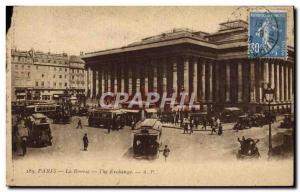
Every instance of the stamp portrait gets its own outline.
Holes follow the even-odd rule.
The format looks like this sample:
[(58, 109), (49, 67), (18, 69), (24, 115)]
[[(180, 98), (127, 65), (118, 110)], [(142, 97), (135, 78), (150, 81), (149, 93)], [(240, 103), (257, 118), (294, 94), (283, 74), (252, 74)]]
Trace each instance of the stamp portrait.
[(287, 44), (286, 42), (287, 38), (287, 34), (286, 30), (287, 26), (287, 12), (259, 11), (250, 11), (249, 34), (249, 39), (248, 54), (249, 58), (256, 58), (260, 57), (269, 58), (281, 58), (285, 59), (287, 56)]

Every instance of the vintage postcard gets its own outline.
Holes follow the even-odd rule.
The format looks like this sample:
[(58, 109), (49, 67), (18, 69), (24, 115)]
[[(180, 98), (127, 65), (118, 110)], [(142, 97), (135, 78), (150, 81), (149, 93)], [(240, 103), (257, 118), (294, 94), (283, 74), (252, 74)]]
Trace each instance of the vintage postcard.
[(7, 107), (7, 186), (14, 186), (178, 186), (188, 187), (227, 186), (295, 186), (294, 119), (295, 63), (294, 42), (294, 6), (237, 7), (221, 6), (204, 7), (200, 6), (138, 6), (115, 7), (95, 6), (58, 7), (36, 6), (15, 6), (13, 10), (11, 25), (7, 33), (6, 53)]

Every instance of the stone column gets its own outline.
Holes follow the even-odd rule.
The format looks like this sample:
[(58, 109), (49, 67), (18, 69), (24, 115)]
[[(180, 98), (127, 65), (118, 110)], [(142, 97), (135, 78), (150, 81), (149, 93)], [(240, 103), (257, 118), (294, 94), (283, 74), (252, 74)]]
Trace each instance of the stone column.
[(284, 86), (284, 66), (285, 65), (281, 64), (281, 75), (280, 73), (281, 79), (281, 100), (283, 103), (284, 99), (284, 93), (285, 95), (284, 91), (285, 93)]
[(140, 93), (141, 92), (140, 85), (141, 87), (140, 76), (140, 65), (136, 65), (136, 71), (135, 69), (136, 73), (136, 93)]
[(198, 97), (197, 92), (198, 94), (197, 89), (197, 77), (198, 79), (197, 74), (198, 63), (197, 59), (195, 59), (193, 65), (194, 65), (193, 68), (193, 92), (195, 96), (195, 101), (198, 101)]
[(288, 97), (289, 92), (288, 85), (289, 78), (288, 73), (289, 73), (288, 69), (288, 65), (287, 67), (286, 62), (284, 66), (285, 72), (285, 101), (288, 101), (289, 100)]
[(97, 80), (98, 78), (98, 93), (97, 93), (100, 97), (101, 95), (102, 90), (101, 92), (102, 88), (101, 74), (102, 70), (103, 69), (99, 68), (98, 73)]
[(230, 70), (230, 63), (226, 63), (226, 80), (225, 78), (226, 84), (226, 102), (230, 102), (230, 89), (231, 85), (229, 84), (231, 84), (230, 79), (231, 79)]
[(104, 78), (105, 72), (104, 74), (104, 70), (102, 67), (101, 74), (102, 72), (101, 78), (101, 82), (102, 86), (101, 93), (102, 95), (105, 91), (105, 82)]
[(175, 57), (173, 61), (172, 59), (173, 71), (173, 86), (174, 94), (176, 94), (177, 96), (178, 92), (178, 85), (177, 78), (178, 80), (177, 75), (177, 62)]
[(125, 83), (124, 70), (124, 66), (122, 63), (121, 68), (121, 93), (124, 93), (125, 89)]
[(213, 72), (213, 67), (211, 62), (209, 62), (209, 101), (212, 101), (213, 91), (213, 77), (212, 70)]
[(95, 71), (95, 73), (96, 79), (95, 77), (96, 83), (95, 81), (96, 87), (96, 97), (99, 93), (99, 82), (98, 71)]
[(254, 102), (256, 101), (255, 92), (255, 77), (256, 79), (255, 74), (255, 62), (251, 62), (250, 65), (250, 102)]
[(128, 93), (130, 97), (132, 94), (132, 66), (128, 66)]
[(116, 94), (118, 91), (118, 84), (117, 69), (115, 64), (114, 69), (114, 73), (113, 71), (114, 79), (114, 93)]
[(275, 88), (275, 70), (274, 63), (270, 63), (271, 72), (270, 77), (271, 81), (270, 81), (272, 89)]
[(205, 87), (206, 83), (206, 65), (204, 61), (202, 64), (202, 73), (201, 77), (202, 87), (201, 95), (202, 93), (202, 101), (205, 102), (206, 98), (206, 85)]
[(149, 71), (148, 73), (149, 68), (147, 64), (149, 63), (147, 63), (144, 67), (144, 94), (147, 95), (148, 93), (148, 91), (149, 87), (148, 89), (149, 79), (148, 80)]
[(262, 102), (263, 100), (262, 89), (263, 91), (262, 82), (263, 82), (265, 77), (264, 76), (264, 65), (263, 61), (260, 61), (258, 66), (259, 70), (259, 74), (258, 78), (259, 76), (259, 82), (258, 80), (259, 86), (259, 102)]
[(157, 79), (158, 81), (157, 76), (157, 67), (156, 63), (153, 63), (152, 61), (153, 71), (153, 92), (157, 92), (158, 90), (157, 89), (158, 83)]
[(187, 57), (185, 58), (184, 59), (184, 91), (187, 93), (189, 93), (189, 61)]
[(107, 72), (107, 91), (110, 92), (111, 92), (111, 72), (109, 69)]
[(293, 77), (292, 66), (290, 66), (289, 69), (289, 99), (292, 103), (293, 101), (292, 102), (293, 95)]
[(163, 92), (164, 94), (167, 93), (167, 73), (166, 75), (167, 71), (167, 68), (166, 70), (167, 66), (166, 60), (163, 60), (163, 64), (162, 62), (163, 68), (162, 74), (163, 78)]
[(238, 80), (237, 78), (238, 83), (237, 81), (238, 87), (238, 102), (242, 102), (242, 97), (243, 81), (242, 74), (243, 76), (242, 71), (242, 64), (240, 61), (238, 64)]
[(85, 81), (84, 79), (85, 83), (85, 95), (87, 95), (88, 91), (88, 72), (87, 71), (89, 70), (84, 70), (84, 75)]
[(90, 74), (89, 72), (90, 76), (90, 94), (91, 92), (90, 97), (91, 99), (93, 96), (93, 71), (94, 70), (90, 69)]
[(264, 83), (269, 83), (270, 82), (269, 79), (269, 65), (266, 61), (264, 64)]
[(280, 75), (279, 71), (279, 67), (280, 67), (278, 63), (276, 65), (276, 86), (275, 90), (276, 92), (276, 96), (275, 97), (277, 102), (280, 101), (280, 87), (279, 84), (280, 86), (280, 82), (279, 79), (280, 81), (279, 75)]
[(216, 60), (214, 63), (214, 69), (215, 67), (214, 74), (214, 83), (215, 81), (214, 88), (214, 102), (218, 102), (222, 100), (222, 95), (220, 93), (220, 79), (219, 79), (221, 75), (220, 74), (220, 69), (219, 71), (220, 66), (218, 62)]

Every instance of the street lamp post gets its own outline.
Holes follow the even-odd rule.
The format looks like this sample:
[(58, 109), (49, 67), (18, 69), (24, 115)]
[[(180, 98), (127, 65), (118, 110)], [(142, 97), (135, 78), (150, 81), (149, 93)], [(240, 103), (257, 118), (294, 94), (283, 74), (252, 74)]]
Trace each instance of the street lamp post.
[(269, 83), (268, 82), (267, 87), (264, 91), (265, 98), (268, 103), (268, 112), (269, 128), (269, 150), (268, 152), (269, 156), (271, 155), (272, 149), (272, 132), (271, 127), (272, 123), (271, 118), (271, 102), (273, 101), (274, 89), (271, 88), (271, 84)]

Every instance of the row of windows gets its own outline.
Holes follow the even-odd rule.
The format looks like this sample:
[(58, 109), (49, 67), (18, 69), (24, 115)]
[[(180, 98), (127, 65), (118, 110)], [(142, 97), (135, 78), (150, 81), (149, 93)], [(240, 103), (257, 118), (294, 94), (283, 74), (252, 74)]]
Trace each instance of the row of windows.
[(79, 69), (70, 69), (72, 73), (84, 73), (84, 70), (82, 69), (83, 70)]
[[(17, 64), (15, 64), (15, 68), (17, 69), (21, 68), (19, 69), (31, 69), (31, 65)], [(63, 71), (68, 72), (68, 68), (58, 67), (59, 68), (53, 67), (48, 66), (48, 67), (50, 71), (52, 67), (54, 70), (55, 71), (61, 71), (65, 70)], [(76, 69), (78, 70), (72, 69), (70, 69), (70, 72), (75, 73), (73, 72), (78, 73), (83, 75), (84, 71), (85, 70)], [(39, 66), (36, 66), (36, 70), (40, 69), (39, 68)], [(45, 69), (45, 66), (43, 66), (41, 67)]]
[[(40, 86), (44, 87), (45, 85), (44, 81), (41, 81), (40, 84), (37, 80), (35, 83), (36, 87)], [(58, 86), (61, 87), (63, 86), (63, 83), (61, 82), (60, 81), (58, 85), (56, 82), (53, 82), (53, 86), (56, 87)], [(64, 83), (65, 88), (66, 87), (68, 86), (68, 83)], [(48, 82), (49, 87), (50, 86), (50, 82)]]
[(83, 84), (84, 86), (84, 81), (70, 81), (71, 84)]
[(68, 61), (55, 60), (47, 59), (34, 59), (35, 62), (52, 63), (63, 64), (68, 64)]
[(14, 61), (18, 61), (25, 62), (31, 61), (31, 59), (26, 57), (20, 56), (14, 56), (13, 59)]
[(30, 72), (26, 72), (26, 73), (22, 71), (23, 72), (18, 73), (20, 72), (16, 71), (15, 74), (17, 77), (19, 74), (23, 76), (26, 74), (27, 77), (30, 77)]
[[(26, 65), (22, 65), (24, 64), (20, 65), (21, 70), (22, 69), (25, 69), (26, 67)], [(15, 68), (18, 69), (19, 67), (19, 65), (17, 64), (15, 64)], [(27, 65), (27, 69), (30, 69), (31, 67), (31, 65)]]
[[(58, 75), (59, 78), (62, 78), (63, 76), (64, 75)], [(66, 75), (65, 74), (64, 77), (66, 80), (68, 76)], [(54, 73), (53, 78), (56, 78), (56, 75)], [(42, 74), (42, 78), (44, 78), (44, 74)]]
[[(30, 69), (31, 67), (31, 65), (27, 65), (26, 67), (26, 65), (22, 64), (16, 64), (14, 65), (16, 69), (20, 69), (18, 68), (25, 69), (27, 67), (27, 69)], [(60, 67), (54, 67), (48, 66), (48, 70), (49, 69), (53, 68), (55, 72), (56, 70), (60, 71), (63, 71), (68, 72), (68, 68)], [(36, 70), (40, 69), (39, 68), (39, 66), (36, 66)], [(45, 66), (42, 66), (42, 68), (45, 68)], [(83, 69), (82, 72), (84, 71)], [(78, 70), (77, 71), (78, 73)]]
[(77, 79), (84, 79), (84, 76), (76, 76), (72, 75), (71, 78), (72, 80)]

